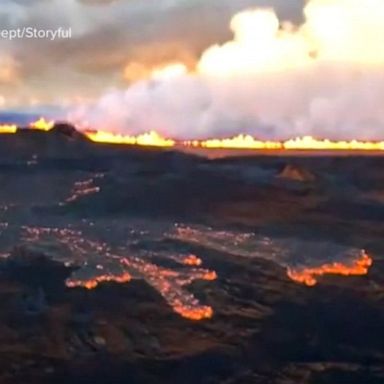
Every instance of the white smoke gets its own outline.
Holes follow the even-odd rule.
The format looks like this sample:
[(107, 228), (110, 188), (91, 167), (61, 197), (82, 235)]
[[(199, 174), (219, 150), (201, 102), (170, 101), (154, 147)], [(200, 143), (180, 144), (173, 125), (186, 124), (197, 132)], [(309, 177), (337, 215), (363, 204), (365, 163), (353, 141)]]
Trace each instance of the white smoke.
[(306, 21), (298, 29), (288, 23), (280, 23), (272, 9), (248, 10), (234, 16), (231, 22), (234, 38), (223, 45), (213, 46), (205, 51), (196, 67), (196, 73), (190, 73), (180, 64), (174, 64), (164, 69), (155, 71), (149, 79), (138, 81), (125, 90), (110, 90), (97, 101), (91, 104), (78, 106), (71, 111), (70, 118), (74, 123), (85, 123), (96, 129), (133, 134), (155, 130), (166, 136), (185, 139), (190, 138), (226, 137), (246, 132), (262, 139), (283, 139), (307, 135), (337, 139), (384, 139), (384, 110), (382, 103), (384, 96), (384, 1), (377, 0), (311, 0), (305, 8)]

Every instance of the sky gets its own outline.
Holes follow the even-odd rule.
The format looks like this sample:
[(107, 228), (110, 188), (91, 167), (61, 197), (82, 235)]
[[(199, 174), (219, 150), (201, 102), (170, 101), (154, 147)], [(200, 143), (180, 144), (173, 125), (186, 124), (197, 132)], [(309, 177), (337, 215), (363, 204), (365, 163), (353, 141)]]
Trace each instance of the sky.
[[(0, 118), (26, 121), (29, 115), (65, 119), (79, 127), (110, 131), (121, 134), (138, 134), (154, 130), (167, 137), (186, 139), (234, 136), (240, 134), (249, 134), (261, 139), (284, 139), (309, 136), (339, 140), (384, 140), (384, 53), (383, 49), (384, 23), (384, 0), (12, 0), (1, 0), (0, 15)], [(49, 34), (71, 30), (70, 38), (6, 38), (10, 31), (28, 31), (32, 30)]]
[(227, 25), (232, 15), (241, 10), (257, 6), (272, 6), (284, 19), (301, 20), (302, 0), (31, 0), (2, 0), (0, 10), (0, 29), (9, 30), (26, 27), (42, 29), (72, 28), (72, 39), (13, 39), (0, 39), (0, 107), (2, 111), (17, 110), (41, 110), (43, 106), (50, 106), (51, 111), (71, 103), (95, 98), (111, 87), (125, 87), (154, 68), (171, 61), (180, 61), (192, 68), (202, 52), (213, 43), (225, 41), (231, 35)]

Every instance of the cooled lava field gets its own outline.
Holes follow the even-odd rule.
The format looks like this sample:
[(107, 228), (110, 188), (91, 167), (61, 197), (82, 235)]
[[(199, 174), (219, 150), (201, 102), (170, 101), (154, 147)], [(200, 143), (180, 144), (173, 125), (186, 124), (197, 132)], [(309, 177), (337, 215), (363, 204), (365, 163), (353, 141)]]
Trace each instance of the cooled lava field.
[(216, 158), (169, 149), (144, 148), (92, 143), (70, 126), (58, 123), (50, 132), (27, 130), (0, 136), (0, 383), (90, 383), (325, 384), (380, 384), (384, 382), (384, 157), (328, 154), (321, 156), (308, 153), (295, 156), (250, 154)]

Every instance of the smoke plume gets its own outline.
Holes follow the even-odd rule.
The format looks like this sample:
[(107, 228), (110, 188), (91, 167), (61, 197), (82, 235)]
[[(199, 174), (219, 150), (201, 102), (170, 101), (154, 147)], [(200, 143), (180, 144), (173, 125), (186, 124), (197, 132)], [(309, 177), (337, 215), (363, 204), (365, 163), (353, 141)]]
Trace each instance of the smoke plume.
[(210, 47), (202, 55), (193, 72), (184, 63), (170, 62), (168, 66), (155, 70), (146, 78), (133, 83), (126, 90), (116, 89), (109, 90), (97, 102), (76, 106), (70, 113), (71, 121), (102, 130), (133, 134), (154, 130), (169, 137), (188, 139), (214, 137), (225, 137), (242, 133), (247, 133), (262, 139), (284, 139), (299, 136), (309, 135), (334, 139), (354, 139), (367, 140), (384, 139), (384, 109), (381, 104), (384, 97), (384, 52), (383, 48), (384, 24), (384, 1), (378, 0), (310, 0), (304, 10), (305, 20), (300, 27), (279, 19), (273, 9), (256, 9), (246, 10), (234, 16), (230, 24), (234, 39), (224, 44)]

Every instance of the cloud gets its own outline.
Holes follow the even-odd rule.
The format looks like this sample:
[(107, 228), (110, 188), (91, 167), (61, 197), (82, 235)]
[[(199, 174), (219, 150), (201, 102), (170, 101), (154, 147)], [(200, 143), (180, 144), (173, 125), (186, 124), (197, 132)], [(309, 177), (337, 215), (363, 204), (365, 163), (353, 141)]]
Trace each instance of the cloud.
[(114, 130), (124, 133), (137, 133), (154, 129), (165, 135), (183, 139), (216, 136), (224, 137), (241, 133), (249, 133), (262, 139), (284, 139), (298, 136), (311, 135), (339, 139), (384, 139), (384, 112), (381, 104), (384, 97), (384, 54), (382, 50), (382, 37), (384, 33), (384, 3), (380, 0), (367, 0), (363, 3), (359, 0), (310, 0), (305, 9), (306, 21), (299, 27), (281, 21), (272, 9), (251, 9), (240, 13), (231, 20), (232, 38), (225, 42), (213, 45), (203, 52), (197, 64), (195, 72), (180, 71), (172, 72), (173, 67), (164, 69), (167, 76), (151, 76), (145, 80), (140, 80), (125, 89), (108, 90), (97, 102), (74, 109), (71, 114), (73, 121), (88, 122), (93, 128)]
[(8, 84), (13, 85), (17, 83), (19, 79), (19, 64), (17, 63), (15, 59), (10, 56), (4, 56), (0, 55), (0, 84), (2, 85), (6, 85)]
[(3, 53), (14, 58), (19, 64), (20, 87), (12, 90), (12, 100), (21, 104), (31, 98), (54, 101), (58, 98), (67, 99), (71, 94), (77, 97), (95, 97), (106, 89), (112, 87), (120, 88), (135, 79), (130, 75), (124, 77), (124, 69), (139, 63), (146, 71), (175, 60), (184, 62), (190, 67), (194, 66), (201, 53), (214, 42), (222, 42), (229, 38), (230, 34), (226, 26), (232, 14), (246, 7), (267, 4), (274, 6), (287, 18), (300, 19), (302, 0), (292, 0), (288, 2), (280, 0), (133, 0), (98, 1), (83, 0), (2, 0), (0, 10), (0, 22), (2, 28), (14, 28), (28, 26), (39, 28), (72, 28), (74, 37), (70, 40), (28, 40), (0, 41), (0, 48)]
[(88, 5), (105, 5), (110, 4), (117, 1), (122, 1), (120, 0), (77, 0), (81, 3)]

